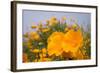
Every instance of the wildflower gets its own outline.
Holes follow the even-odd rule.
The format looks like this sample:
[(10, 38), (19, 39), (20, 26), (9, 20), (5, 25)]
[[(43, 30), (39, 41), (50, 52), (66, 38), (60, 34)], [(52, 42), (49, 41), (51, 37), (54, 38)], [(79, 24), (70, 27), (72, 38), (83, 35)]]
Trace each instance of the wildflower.
[(47, 53), (47, 49), (46, 48), (42, 48), (41, 52), (42, 50), (42, 53)]
[(40, 58), (45, 58), (46, 57), (46, 53), (43, 53), (39, 54)]
[(26, 42), (26, 44), (27, 48), (32, 49), (33, 47), (32, 43), (30, 41)]
[(46, 48), (43, 48), (41, 49), (40, 58), (45, 58), (47, 54), (47, 52)]
[(80, 29), (78, 25), (77, 24), (73, 24), (72, 27), (75, 31), (79, 30)]
[(37, 28), (37, 26), (33, 25), (30, 27), (33, 29)]
[(38, 49), (34, 49), (30, 51), (34, 53), (39, 53), (41, 51)]
[(42, 32), (47, 32), (51, 30), (48, 28), (44, 28), (43, 27)]
[(69, 30), (67, 26), (64, 31), (67, 32), (69, 32), (67, 31)]
[(28, 62), (28, 57), (26, 53), (23, 53), (23, 61), (24, 63)]
[(32, 40), (39, 40), (40, 38), (39, 34), (36, 32), (30, 32), (29, 34), (29, 38)]
[(39, 45), (43, 45), (43, 42), (39, 42)]
[(77, 28), (79, 26), (77, 24), (73, 24), (72, 27), (73, 28)]
[(58, 19), (57, 21), (56, 17), (51, 17), (50, 21), (49, 19), (49, 24), (52, 26), (56, 25), (57, 23), (58, 25)]

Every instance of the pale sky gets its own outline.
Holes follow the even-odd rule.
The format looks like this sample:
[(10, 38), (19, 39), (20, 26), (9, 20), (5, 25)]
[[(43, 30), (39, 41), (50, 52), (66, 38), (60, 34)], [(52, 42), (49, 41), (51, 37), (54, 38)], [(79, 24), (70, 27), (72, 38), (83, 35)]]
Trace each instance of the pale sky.
[(80, 25), (83, 25), (85, 27), (82, 27), (86, 29), (88, 24), (89, 26), (91, 23), (91, 14), (89, 13), (83, 13), (69, 12), (63, 12), (59, 11), (61, 12), (56, 11), (58, 12), (54, 11), (43, 11), (29, 10), (23, 10), (22, 18), (23, 20), (22, 19), (23, 29), (23, 34), (27, 32), (32, 31), (32, 29), (30, 27), (32, 24), (37, 25), (41, 20), (44, 24), (45, 22), (45, 21), (49, 19), (53, 16), (57, 17), (58, 21), (59, 20), (64, 16), (68, 19), (65, 21), (69, 24), (73, 23), (69, 21), (70, 18), (74, 18), (73, 19), (78, 21), (76, 22)]

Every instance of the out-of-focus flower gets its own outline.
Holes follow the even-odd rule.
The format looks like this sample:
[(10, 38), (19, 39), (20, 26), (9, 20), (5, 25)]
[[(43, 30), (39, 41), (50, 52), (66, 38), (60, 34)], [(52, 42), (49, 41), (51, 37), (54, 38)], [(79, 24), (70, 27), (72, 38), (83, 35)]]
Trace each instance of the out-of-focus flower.
[(30, 27), (33, 29), (37, 28), (37, 26), (33, 25)]
[(72, 27), (73, 28), (77, 28), (79, 26), (77, 24), (73, 24)]
[(42, 45), (43, 45), (43, 42), (40, 42), (37, 44)]
[(32, 49), (33, 47), (32, 43), (29, 41), (24, 44), (28, 47), (26, 48)]
[(47, 49), (45, 48), (43, 48), (41, 49), (42, 53), (47, 53)]
[(83, 42), (83, 38), (82, 34), (80, 30), (74, 31), (75, 30), (70, 30), (64, 35), (64, 39), (62, 43), (62, 47), (65, 52), (67, 52), (71, 51), (73, 53), (77, 52), (77, 50), (81, 47)]
[(32, 40), (39, 40), (40, 38), (39, 34), (36, 32), (30, 32), (29, 34), (29, 38)]
[(40, 58), (45, 58), (47, 56), (47, 52), (46, 48), (42, 48), (41, 51)]
[(40, 58), (45, 58), (46, 57), (46, 53), (43, 53), (39, 54)]
[(46, 32), (50, 31), (50, 28), (44, 28), (43, 27), (42, 32)]
[(38, 49), (34, 49), (30, 51), (34, 53), (39, 53), (41, 51)]
[(24, 63), (28, 62), (28, 57), (26, 53), (23, 53), (23, 61)]
[(79, 26), (77, 24), (73, 24), (72, 27), (75, 31), (80, 30)]
[(59, 23), (57, 19), (55, 18), (57, 17), (51, 17), (51, 19), (49, 21), (49, 25), (53, 26)]
[(43, 62), (50, 61), (52, 60), (49, 58), (41, 58), (40, 57), (39, 62)]
[(69, 28), (67, 26), (64, 31), (67, 32), (68, 32)]
[(47, 49), (48, 47), (47, 51), (48, 49), (48, 53), (50, 56), (54, 55), (58, 56), (62, 54), (62, 46), (61, 45), (63, 37), (64, 39), (63, 35), (65, 35), (61, 32), (53, 32), (49, 38), (48, 37), (48, 42)]

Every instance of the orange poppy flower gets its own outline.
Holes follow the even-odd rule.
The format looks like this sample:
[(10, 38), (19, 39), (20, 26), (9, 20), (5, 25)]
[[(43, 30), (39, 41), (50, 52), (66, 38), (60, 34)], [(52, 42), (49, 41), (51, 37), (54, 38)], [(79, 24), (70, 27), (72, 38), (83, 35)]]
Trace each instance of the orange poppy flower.
[(52, 34), (51, 35), (48, 39), (48, 44), (47, 49), (48, 47), (47, 51), (48, 49), (48, 53), (51, 57), (51, 55), (55, 55), (58, 56), (62, 54), (62, 52), (72, 52), (74, 55), (76, 53), (78, 49), (82, 46), (83, 38), (82, 34), (80, 30), (74, 31), (76, 30), (69, 30), (68, 32), (64, 34), (65, 33), (59, 32), (55, 32)]
[(76, 30), (72, 30), (68, 31), (64, 36), (64, 39), (62, 43), (62, 47), (65, 52), (72, 51), (70, 52), (74, 53), (82, 46), (83, 38), (82, 34), (80, 30), (74, 31)]
[(63, 42), (61, 42), (63, 38), (63, 35), (65, 35), (61, 32), (55, 32), (52, 34), (51, 35), (48, 39), (48, 44), (47, 49), (48, 47), (47, 51), (48, 49), (48, 53), (51, 57), (51, 55), (55, 55), (58, 56), (62, 54), (62, 50), (61, 43)]

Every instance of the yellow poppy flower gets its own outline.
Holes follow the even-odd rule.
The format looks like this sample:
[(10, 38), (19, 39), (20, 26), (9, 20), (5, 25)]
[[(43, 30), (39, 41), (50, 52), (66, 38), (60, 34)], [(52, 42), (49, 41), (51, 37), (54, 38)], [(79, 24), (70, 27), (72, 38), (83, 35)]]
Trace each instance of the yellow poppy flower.
[(57, 21), (56, 17), (51, 17), (50, 21), (49, 19), (49, 24), (52, 26), (56, 25), (57, 23), (58, 25), (58, 19)]
[(64, 31), (67, 32), (69, 32), (67, 31), (69, 30), (67, 26)]
[(77, 24), (73, 24), (72, 27), (73, 28), (77, 28), (79, 26)]
[(32, 40), (39, 40), (40, 38), (39, 34), (36, 32), (30, 32), (29, 34), (29, 38)]
[(30, 27), (33, 29), (38, 27), (34, 25), (33, 25)]
[(81, 47), (83, 42), (83, 38), (82, 34), (80, 30), (74, 31), (75, 30), (70, 30), (64, 35), (64, 39), (62, 43), (62, 47), (65, 52), (71, 51), (73, 53), (77, 52), (77, 50)]
[(30, 51), (34, 53), (39, 53), (41, 51), (38, 49), (34, 49)]
[(58, 56), (62, 54), (62, 46), (59, 44), (63, 43), (61, 42), (63, 38), (63, 35), (65, 35), (61, 32), (55, 32), (52, 34), (51, 35), (48, 39), (48, 43), (47, 47), (48, 49), (47, 48), (48, 52), (48, 53), (51, 57), (51, 55), (55, 55)]
[(33, 48), (33, 46), (31, 42), (29, 41), (25, 43), (28, 48), (31, 49)]
[(24, 63), (28, 62), (28, 57), (26, 53), (23, 53), (23, 61)]
[(47, 32), (51, 30), (48, 28), (44, 28), (43, 27), (42, 32)]

